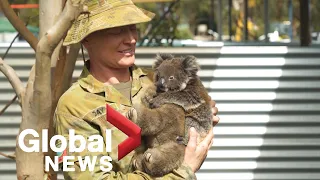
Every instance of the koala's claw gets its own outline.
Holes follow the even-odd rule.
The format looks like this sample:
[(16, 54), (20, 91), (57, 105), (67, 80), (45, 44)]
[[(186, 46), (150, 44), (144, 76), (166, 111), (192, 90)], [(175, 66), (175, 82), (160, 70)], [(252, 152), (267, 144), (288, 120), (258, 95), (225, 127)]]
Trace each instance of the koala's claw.
[(136, 122), (137, 118), (137, 111), (133, 108), (132, 108), (127, 112), (126, 116), (127, 118), (134, 122)]
[(146, 102), (151, 103), (153, 99), (153, 97), (151, 96), (146, 95), (145, 98)]
[(133, 164), (136, 170), (138, 168), (137, 161), (135, 158), (133, 161)]
[(145, 156), (146, 161), (149, 162), (151, 161), (152, 155), (151, 153), (146, 153)]
[(151, 102), (156, 95), (156, 94), (155, 90), (151, 87), (147, 89), (145, 93), (145, 96), (143, 98), (144, 101), (148, 104)]
[(153, 97), (156, 95), (156, 91), (153, 86), (147, 89), (145, 94), (148, 96)]
[(181, 136), (177, 136), (176, 139), (177, 143), (179, 144), (183, 144), (185, 139), (183, 139), (185, 138)]
[(144, 104), (148, 106), (150, 105), (150, 103), (153, 99), (153, 98), (147, 95), (145, 96), (141, 99), (143, 103)]
[(158, 102), (153, 100), (153, 101), (150, 102), (150, 107), (153, 108), (157, 108), (161, 106), (162, 105)]

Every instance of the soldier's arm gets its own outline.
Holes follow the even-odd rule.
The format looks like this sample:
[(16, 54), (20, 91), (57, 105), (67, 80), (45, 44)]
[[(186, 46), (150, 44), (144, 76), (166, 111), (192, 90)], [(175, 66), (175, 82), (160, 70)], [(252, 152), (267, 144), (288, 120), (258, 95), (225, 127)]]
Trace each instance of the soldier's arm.
[[(147, 174), (143, 172), (139, 171), (135, 171), (128, 173), (124, 173), (120, 171), (115, 171), (105, 172), (100, 169), (100, 158), (103, 156), (112, 156), (111, 153), (105, 152), (95, 152), (97, 153), (90, 152), (86, 149), (85, 151), (78, 153), (71, 153), (67, 152), (67, 156), (80, 156), (82, 157), (89, 156), (91, 160), (95, 155), (97, 158), (96, 162), (92, 171), (87, 170), (83, 171), (81, 170), (79, 162), (76, 158), (74, 161), (74, 166), (75, 170), (73, 171), (64, 172), (65, 179), (68, 180), (102, 180), (100, 179), (109, 180), (150, 180), (155, 178), (151, 177)], [(75, 129), (76, 134), (85, 137), (95, 134), (99, 135), (101, 134), (100, 129), (85, 121), (66, 113), (56, 113), (54, 117), (55, 126), (56, 134), (63, 135), (68, 141), (68, 131), (71, 129)], [(191, 168), (183, 164), (182, 166), (175, 170), (173, 172), (162, 177), (156, 178), (158, 180), (165, 180), (170, 179), (181, 180), (185, 179), (190, 180), (196, 179), (195, 175)], [(129, 167), (130, 164), (130, 160), (126, 162)], [(123, 161), (124, 159), (120, 160)]]

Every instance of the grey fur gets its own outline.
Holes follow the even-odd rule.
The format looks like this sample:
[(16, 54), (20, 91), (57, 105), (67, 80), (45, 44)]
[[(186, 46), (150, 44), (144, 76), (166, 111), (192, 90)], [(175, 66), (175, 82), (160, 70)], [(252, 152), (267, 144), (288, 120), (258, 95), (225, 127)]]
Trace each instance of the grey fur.
[(134, 158), (134, 164), (136, 169), (143, 171), (153, 176), (161, 176), (170, 172), (174, 169), (179, 167), (183, 161), (184, 157), (185, 146), (188, 140), (188, 129), (193, 126), (200, 135), (199, 142), (204, 138), (212, 127), (212, 111), (210, 103), (211, 99), (196, 73), (200, 68), (194, 56), (190, 56), (177, 58), (171, 55), (158, 55), (157, 60), (153, 67), (155, 72), (154, 79), (155, 86), (148, 88), (144, 98), (142, 98), (143, 103), (138, 105), (134, 104), (134, 110), (131, 116), (132, 121), (141, 127), (143, 136), (148, 149), (137, 149)]

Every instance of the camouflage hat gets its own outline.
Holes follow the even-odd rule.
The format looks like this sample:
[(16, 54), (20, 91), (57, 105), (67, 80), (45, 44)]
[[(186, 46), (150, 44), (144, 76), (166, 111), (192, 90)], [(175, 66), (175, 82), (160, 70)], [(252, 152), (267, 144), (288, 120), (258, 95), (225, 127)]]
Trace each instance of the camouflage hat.
[(65, 39), (62, 45), (68, 45), (78, 43), (84, 39), (88, 35), (93, 32), (104, 29), (128, 25), (131, 24), (136, 24), (150, 21), (154, 17), (154, 13), (142, 9), (135, 6), (131, 0), (87, 0), (85, 4), (88, 6), (88, 14), (81, 14), (75, 21), (72, 26), (69, 30)]

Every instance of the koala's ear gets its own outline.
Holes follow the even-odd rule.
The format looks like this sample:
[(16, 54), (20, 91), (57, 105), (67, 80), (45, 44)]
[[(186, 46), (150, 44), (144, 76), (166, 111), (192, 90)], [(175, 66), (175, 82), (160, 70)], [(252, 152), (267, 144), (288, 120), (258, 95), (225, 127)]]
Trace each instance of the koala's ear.
[(182, 61), (182, 65), (185, 70), (191, 75), (196, 75), (197, 73), (200, 69), (200, 67), (196, 60), (196, 57), (192, 56), (189, 56), (185, 57)]
[(154, 69), (158, 68), (163, 61), (173, 59), (174, 57), (170, 54), (157, 54), (156, 58), (156, 62), (154, 63), (153, 68)]

